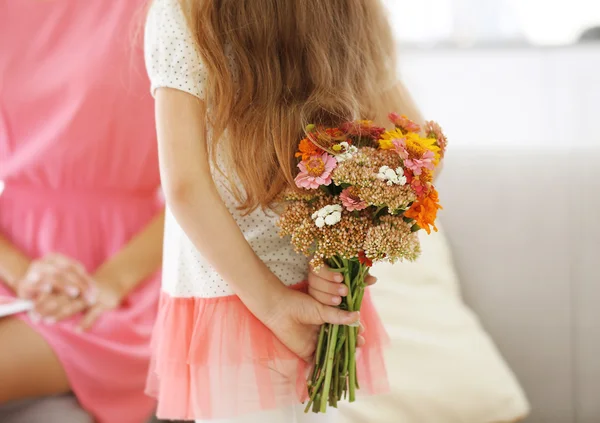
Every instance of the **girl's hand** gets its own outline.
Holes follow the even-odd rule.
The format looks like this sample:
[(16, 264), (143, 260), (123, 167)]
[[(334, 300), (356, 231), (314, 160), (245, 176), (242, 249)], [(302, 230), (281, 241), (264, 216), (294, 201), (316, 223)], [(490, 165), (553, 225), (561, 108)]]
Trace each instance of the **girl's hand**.
[[(340, 304), (343, 297), (348, 294), (348, 287), (343, 283), (343, 277), (340, 273), (332, 271), (328, 267), (323, 267), (316, 273), (311, 267), (308, 278), (308, 293), (316, 300), (325, 305), (336, 306)], [(361, 324), (357, 341), (357, 346), (363, 346), (365, 342), (364, 337), (360, 335), (364, 332), (364, 328)], [(367, 275), (365, 282), (368, 286), (376, 283), (377, 279), (371, 275)]]
[(80, 297), (87, 298), (91, 284), (91, 278), (87, 273), (84, 266), (77, 261), (62, 255), (53, 253), (31, 262), (23, 279), (17, 285), (17, 295), (23, 298), (27, 298), (32, 299), (44, 294), (58, 293), (74, 299)]
[(357, 322), (360, 314), (345, 311), (334, 307), (323, 305), (307, 294), (288, 288), (284, 288), (283, 292), (266, 317), (261, 319), (266, 326), (275, 334), (282, 343), (298, 356), (308, 362), (312, 360), (316, 347), (320, 325), (327, 323), (345, 325)]
[[(348, 294), (348, 289), (346, 285), (341, 282), (345, 281), (340, 273), (332, 271), (327, 267), (323, 266), (317, 273), (311, 268), (309, 272), (308, 281), (309, 288), (308, 293), (314, 298), (325, 305), (338, 306), (341, 302), (343, 297)], [(365, 283), (369, 286), (376, 283), (377, 278), (369, 274), (365, 279)]]

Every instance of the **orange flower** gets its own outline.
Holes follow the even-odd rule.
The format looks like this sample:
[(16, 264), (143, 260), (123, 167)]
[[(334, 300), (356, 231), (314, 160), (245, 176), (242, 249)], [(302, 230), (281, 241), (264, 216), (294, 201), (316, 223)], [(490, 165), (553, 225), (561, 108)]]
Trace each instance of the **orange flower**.
[(423, 169), (419, 179), (423, 182), (426, 183), (430, 184), (432, 182), (433, 178), (433, 173), (431, 170), (424, 168), (426, 169)]
[(439, 204), (438, 192), (432, 187), (427, 196), (416, 200), (409, 209), (405, 213), (406, 217), (414, 219), (418, 226), (424, 229), (429, 235), (431, 232), (430, 225), (437, 232), (438, 230), (435, 224), (438, 209), (443, 209)]
[(321, 155), (324, 151), (307, 138), (306, 139), (301, 140), (299, 146), (299, 152), (295, 153), (295, 157), (302, 157), (302, 160), (307, 160), (311, 157)]

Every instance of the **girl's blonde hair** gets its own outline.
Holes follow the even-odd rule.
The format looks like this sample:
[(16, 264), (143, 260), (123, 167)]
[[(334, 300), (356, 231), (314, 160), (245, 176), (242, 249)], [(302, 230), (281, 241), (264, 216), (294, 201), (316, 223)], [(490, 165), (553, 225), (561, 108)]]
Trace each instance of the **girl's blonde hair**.
[(402, 112), (418, 120), (414, 106), (402, 88), (391, 90), (396, 84), (395, 46), (383, 7), (378, 0), (180, 0), (208, 74), (205, 90), (212, 134), (208, 142), (214, 162), (218, 143), (225, 159), (224, 168), (232, 171), (241, 183), (243, 189), (233, 187), (243, 210), (250, 211), (258, 207), (270, 207), (285, 187), (292, 186), (296, 161), (294, 155), (307, 123), (336, 126), (345, 121), (359, 118), (378, 118), (390, 111)]

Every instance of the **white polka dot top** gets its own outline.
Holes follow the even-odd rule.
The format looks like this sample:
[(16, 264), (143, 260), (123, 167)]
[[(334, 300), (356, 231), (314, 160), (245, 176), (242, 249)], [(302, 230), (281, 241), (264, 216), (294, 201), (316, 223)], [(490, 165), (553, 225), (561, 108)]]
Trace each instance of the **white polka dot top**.
[[(148, 15), (145, 31), (145, 52), (146, 66), (150, 78), (152, 94), (157, 88), (167, 87), (181, 90), (204, 100), (203, 88), (206, 78), (202, 63), (189, 29), (177, 0), (154, 0)], [(194, 297), (209, 298), (235, 295), (230, 287), (200, 254), (181, 228), (167, 206), (165, 225), (163, 268), (163, 291), (173, 297)], [(222, 199), (255, 252), (286, 285), (293, 285), (307, 278), (308, 259), (294, 252), (288, 239), (280, 239), (276, 225), (277, 215), (259, 209), (244, 217), (237, 208), (237, 203), (229, 188), (229, 180), (215, 171), (212, 176)], [(231, 256), (231, 263), (235, 266), (236, 258)]]

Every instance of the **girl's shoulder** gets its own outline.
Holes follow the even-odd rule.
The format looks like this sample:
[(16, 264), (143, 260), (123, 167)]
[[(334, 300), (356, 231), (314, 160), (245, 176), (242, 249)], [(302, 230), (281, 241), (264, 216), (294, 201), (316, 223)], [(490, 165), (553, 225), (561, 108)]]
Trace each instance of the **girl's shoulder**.
[(204, 86), (206, 78), (206, 73), (192, 33), (187, 23), (186, 17), (178, 0), (154, 0), (149, 9), (144, 32), (144, 50), (146, 66), (151, 85), (151, 91), (153, 95), (157, 88), (164, 87), (179, 89), (202, 99), (204, 98)]

